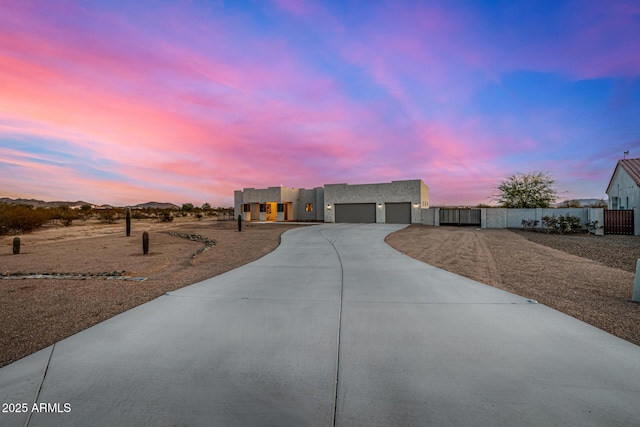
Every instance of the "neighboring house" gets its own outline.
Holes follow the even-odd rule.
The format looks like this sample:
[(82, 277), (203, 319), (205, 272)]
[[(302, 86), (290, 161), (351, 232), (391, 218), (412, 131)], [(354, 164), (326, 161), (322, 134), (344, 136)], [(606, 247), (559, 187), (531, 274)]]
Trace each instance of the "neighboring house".
[(636, 235), (640, 235), (640, 157), (633, 159), (627, 159), (619, 160), (616, 166), (606, 191), (609, 197), (608, 209), (613, 210), (621, 210), (630, 209), (634, 210), (634, 229)]
[(364, 223), (421, 223), (421, 209), (429, 209), (429, 189), (421, 180), (405, 180), (388, 183), (351, 185), (345, 184), (330, 184), (309, 190), (300, 188), (272, 187), (264, 189), (246, 188), (234, 192), (235, 210), (243, 215), (244, 219), (250, 221), (314, 221)]

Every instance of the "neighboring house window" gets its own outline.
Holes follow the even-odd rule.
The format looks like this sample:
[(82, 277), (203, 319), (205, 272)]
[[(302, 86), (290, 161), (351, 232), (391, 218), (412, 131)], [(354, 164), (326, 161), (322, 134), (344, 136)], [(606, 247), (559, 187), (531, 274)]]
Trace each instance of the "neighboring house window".
[(260, 212), (262, 213), (266, 212), (266, 204), (260, 204)]
[(277, 212), (284, 212), (284, 205), (283, 203), (279, 203), (277, 206)]
[(243, 204), (243, 212), (250, 212), (250, 204)]
[(312, 212), (313, 210), (313, 204), (311, 203), (307, 203), (305, 206), (305, 211), (308, 212)]

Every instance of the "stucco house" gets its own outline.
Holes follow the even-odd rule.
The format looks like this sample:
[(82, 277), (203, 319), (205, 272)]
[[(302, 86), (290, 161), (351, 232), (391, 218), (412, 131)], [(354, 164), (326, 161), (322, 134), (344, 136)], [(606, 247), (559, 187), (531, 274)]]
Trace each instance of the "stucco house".
[(625, 159), (619, 160), (615, 168), (606, 192), (608, 196), (608, 209), (613, 210), (619, 210), (630, 209), (634, 210), (634, 229), (636, 235), (640, 235), (640, 157), (633, 159)]
[(264, 189), (247, 188), (234, 191), (235, 212), (241, 213), (246, 221), (310, 221), (368, 223), (421, 223), (421, 209), (429, 209), (429, 188), (420, 180), (405, 180), (386, 183), (348, 185), (350, 184), (329, 184), (311, 189), (280, 187), (271, 187)]

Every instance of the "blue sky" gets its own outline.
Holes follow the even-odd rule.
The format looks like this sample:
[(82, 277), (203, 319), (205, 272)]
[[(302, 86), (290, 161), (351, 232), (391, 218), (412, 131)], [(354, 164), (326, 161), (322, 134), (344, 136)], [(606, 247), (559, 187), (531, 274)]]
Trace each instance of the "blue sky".
[(59, 0), (0, 3), (0, 196), (84, 200), (96, 203), (131, 204), (152, 200), (230, 206), (235, 188), (276, 186), (311, 187), (344, 181), (351, 184), (420, 178), (430, 187), (432, 205), (491, 203), (498, 182), (512, 173), (542, 171), (554, 176), (561, 199), (602, 197), (617, 161), (627, 149), (632, 157), (640, 157), (640, 2), (625, 0), (603, 1), (292, 1), (92, 1)]

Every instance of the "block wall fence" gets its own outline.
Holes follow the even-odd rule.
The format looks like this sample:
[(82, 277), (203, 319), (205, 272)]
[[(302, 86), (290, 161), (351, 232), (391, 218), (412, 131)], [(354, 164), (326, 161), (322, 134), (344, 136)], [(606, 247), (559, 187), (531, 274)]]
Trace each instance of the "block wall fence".
[[(594, 233), (599, 236), (604, 234), (604, 208), (542, 208), (522, 209), (500, 208), (480, 208), (481, 214), (481, 228), (522, 228), (522, 220), (539, 220), (538, 228), (542, 228), (542, 218), (545, 216), (552, 216), (569, 215), (579, 217), (584, 225), (592, 221), (597, 221), (597, 228)], [(421, 223), (423, 225), (440, 226), (440, 208), (436, 207), (421, 210), (422, 214)]]

